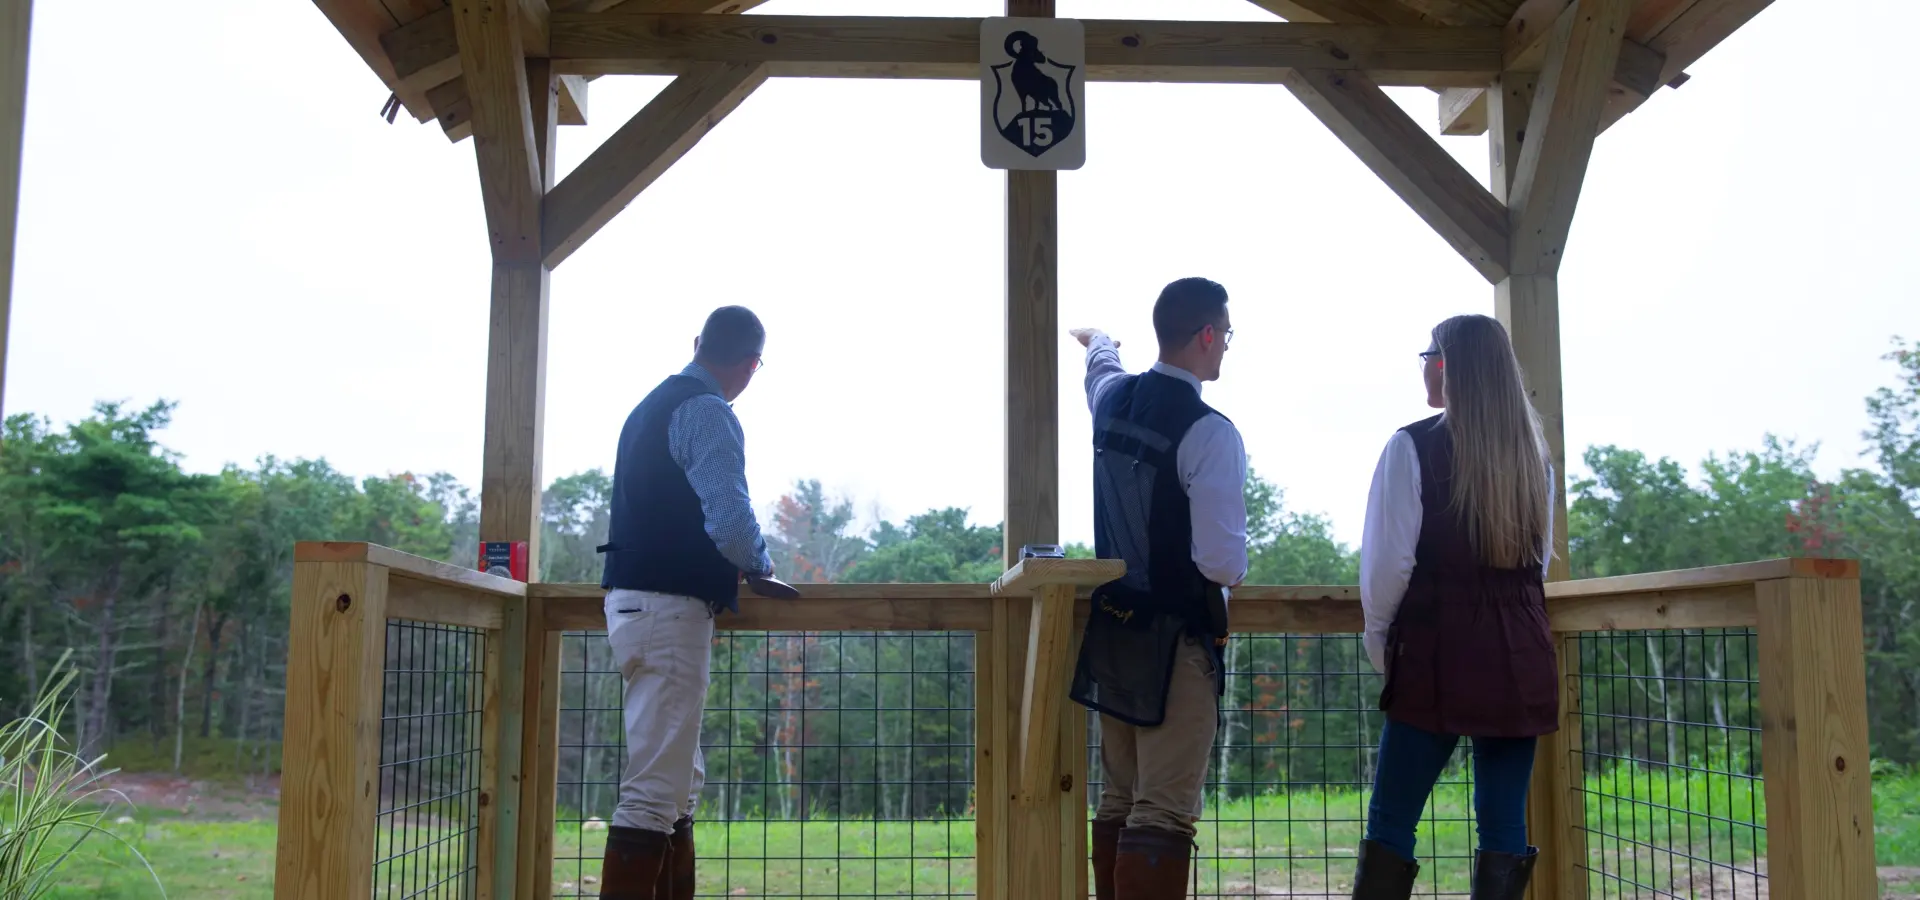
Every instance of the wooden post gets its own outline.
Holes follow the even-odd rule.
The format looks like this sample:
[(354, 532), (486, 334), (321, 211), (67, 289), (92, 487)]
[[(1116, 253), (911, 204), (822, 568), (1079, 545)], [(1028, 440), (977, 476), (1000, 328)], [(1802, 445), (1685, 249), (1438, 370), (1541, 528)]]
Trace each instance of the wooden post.
[(529, 598), (526, 620), (523, 665), (525, 689), (521, 699), (522, 744), (520, 767), (517, 863), (514, 871), (518, 885), (515, 900), (546, 900), (551, 897), (556, 812), (561, 631), (551, 629), (544, 599)]
[[(976, 671), (989, 674), (978, 679), (980, 761), (976, 827), (980, 896), (985, 900), (1084, 897), (1087, 860), (1084, 802), (1084, 748), (1069, 756), (1063, 746), (1045, 772), (1033, 772), (1035, 782), (1066, 786), (1039, 802), (1022, 802), (1017, 763), (1033, 601), (1023, 597), (995, 599), (994, 628), (977, 643)], [(1010, 567), (1017, 562), (1021, 545), (1058, 542), (1058, 429), (1057, 172), (1011, 171), (1006, 173), (1005, 556)], [(1007, 16), (1052, 17), (1054, 0), (1006, 0)], [(1084, 727), (1070, 720), (1085, 715), (1077, 706), (1066, 703), (1057, 735), (1082, 735)]]
[(27, 84), (32, 0), (0, 0), (0, 399), (4, 395), (11, 294), (17, 235), (17, 223)]
[(1857, 578), (1796, 577), (1758, 583), (1756, 593), (1763, 777), (1767, 812), (1767, 870), (1772, 896), (1788, 900), (1871, 900), (1878, 896), (1868, 742), (1860, 588)]
[(386, 627), (387, 567), (360, 562), (295, 562), (292, 595), (283, 756), (274, 894), (277, 900), (363, 900), (370, 897), (377, 821), (383, 677)]
[[(1508, 207), (1510, 234), (1509, 276), (1496, 284), (1496, 314), (1508, 330), (1534, 406), (1541, 419), (1553, 468), (1555, 557), (1549, 568), (1550, 581), (1570, 578), (1567, 537), (1566, 463), (1560, 351), (1557, 273), (1616, 62), (1632, 0), (1576, 0), (1553, 21), (1539, 76), (1507, 71), (1496, 83), (1488, 105), (1492, 190)], [(1561, 639), (1560, 667), (1563, 686), (1560, 730), (1539, 740), (1528, 806), (1530, 839), (1543, 853), (1528, 891), (1533, 900), (1584, 900), (1587, 890), (1580, 783), (1577, 657)]]

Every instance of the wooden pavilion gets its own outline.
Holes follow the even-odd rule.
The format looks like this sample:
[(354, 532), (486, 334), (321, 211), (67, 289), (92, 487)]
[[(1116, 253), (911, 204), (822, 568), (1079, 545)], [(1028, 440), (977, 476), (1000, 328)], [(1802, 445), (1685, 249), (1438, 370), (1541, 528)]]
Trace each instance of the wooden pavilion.
[[(385, 114), (435, 122), (452, 141), (473, 138), (492, 260), (480, 539), (525, 542), (537, 562), (549, 275), (770, 76), (945, 79), (979, 78), (981, 19), (746, 15), (760, 0), (314, 0), (390, 92)], [(1491, 283), (1547, 428), (1557, 473), (1565, 473), (1556, 276), (1595, 137), (1667, 87), (1683, 85), (1687, 68), (1769, 4), (1762, 0), (1251, 0), (1276, 16), (1263, 22), (1085, 20), (1087, 77), (1095, 80), (1283, 84)], [(560, 630), (600, 628), (597, 586), (522, 584), (365, 545), (312, 545), (297, 552), (277, 897), (328, 900), (371, 896), (373, 773), (379, 761), (382, 628), (392, 618), (479, 628), (487, 641), (477, 862), (462, 897), (550, 897), (556, 649)], [(1561, 584), (1549, 589), (1556, 632), (1753, 626), (1762, 648), (1771, 896), (1811, 900), (1867, 900), (1875, 895), (1857, 568), (1845, 562), (1793, 560)], [(993, 585), (809, 585), (805, 602), (780, 607), (750, 599), (733, 628), (968, 630), (978, 633), (977, 894), (995, 899), (1085, 897), (1085, 719), (1063, 697), (1078, 591), (1113, 576), (1111, 563), (1027, 561)], [(1057, 172), (1009, 171), (1006, 177), (1006, 548), (1058, 541)], [(1543, 857), (1532, 895), (1567, 900), (1588, 896), (1577, 773), (1579, 692), (1570, 690), (1566, 728), (1542, 744), (1531, 820)], [(1254, 587), (1235, 597), (1235, 630), (1352, 632), (1359, 628), (1352, 588)], [(554, 177), (558, 126), (585, 123), (592, 80), (626, 73), (676, 77), (564, 180)], [(0, 0), (0, 123), (8, 229), (17, 192), (28, 0)], [(1489, 188), (1442, 149), (1432, 132), (1488, 135)], [(1418, 85), (1435, 91), (1436, 124), (1415, 122), (1381, 87)], [(1055, 0), (1006, 0), (1007, 16), (1053, 17)], [(1555, 532), (1562, 544), (1553, 577), (1566, 580), (1564, 489)]]

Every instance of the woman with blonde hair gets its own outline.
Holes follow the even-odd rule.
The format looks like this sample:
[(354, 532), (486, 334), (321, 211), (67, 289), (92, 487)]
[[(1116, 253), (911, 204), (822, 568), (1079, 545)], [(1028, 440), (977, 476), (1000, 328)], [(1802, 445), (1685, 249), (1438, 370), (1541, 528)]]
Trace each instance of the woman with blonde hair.
[(1494, 318), (1463, 314), (1435, 326), (1430, 347), (1420, 354), (1428, 402), (1442, 413), (1402, 428), (1389, 440), (1372, 478), (1360, 556), (1366, 651), (1374, 667), (1387, 676), (1378, 702), (1386, 717), (1352, 897), (1356, 900), (1406, 900), (1419, 869), (1415, 854), (1415, 826), (1461, 736), (1472, 740), (1475, 817), (1479, 841), (1471, 894), (1473, 900), (1521, 900), (1538, 852), (1526, 844), (1525, 807), (1537, 737), (1558, 727), (1557, 662), (1544, 606), (1543, 583), (1553, 544), (1553, 475), (1547, 446), (1506, 331)]

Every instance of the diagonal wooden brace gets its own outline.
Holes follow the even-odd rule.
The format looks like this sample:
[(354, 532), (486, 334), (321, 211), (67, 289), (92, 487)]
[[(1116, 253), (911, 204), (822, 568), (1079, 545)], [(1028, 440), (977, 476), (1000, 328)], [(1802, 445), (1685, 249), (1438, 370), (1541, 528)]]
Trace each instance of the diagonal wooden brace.
[(1061, 712), (1067, 703), (1073, 666), (1075, 609), (1077, 590), (1115, 580), (1125, 573), (1125, 563), (1118, 560), (1023, 559), (992, 585), (995, 596), (1030, 596), (1035, 604), (1030, 620), (1021, 707), (1019, 754), (1016, 761), (1020, 803), (1052, 802), (1059, 794), (1059, 787), (1045, 782), (1059, 751)]

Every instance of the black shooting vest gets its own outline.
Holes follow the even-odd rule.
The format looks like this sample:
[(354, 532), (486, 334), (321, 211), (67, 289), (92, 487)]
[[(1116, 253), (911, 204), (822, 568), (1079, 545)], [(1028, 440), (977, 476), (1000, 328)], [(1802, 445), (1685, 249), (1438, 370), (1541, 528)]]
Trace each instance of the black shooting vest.
[(622, 427), (611, 492), (608, 543), (597, 548), (606, 555), (601, 586), (606, 589), (628, 589), (699, 598), (715, 610), (736, 611), (740, 570), (723, 556), (707, 532), (700, 499), (669, 448), (669, 429), (674, 412), (690, 398), (715, 391), (698, 378), (679, 373), (666, 379), (638, 404)]
[(1192, 530), (1189, 500), (1177, 467), (1177, 449), (1189, 429), (1202, 418), (1217, 413), (1201, 401), (1193, 386), (1181, 379), (1150, 371), (1127, 378), (1101, 396), (1094, 414), (1094, 488), (1096, 557), (1126, 561), (1126, 576), (1097, 587), (1071, 690), (1072, 700), (1136, 726), (1154, 727), (1162, 723), (1176, 650), (1184, 636), (1200, 639), (1216, 656), (1216, 693), (1225, 685), (1217, 641), (1227, 634), (1223, 590), (1203, 576), (1192, 558)]

